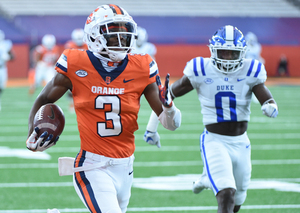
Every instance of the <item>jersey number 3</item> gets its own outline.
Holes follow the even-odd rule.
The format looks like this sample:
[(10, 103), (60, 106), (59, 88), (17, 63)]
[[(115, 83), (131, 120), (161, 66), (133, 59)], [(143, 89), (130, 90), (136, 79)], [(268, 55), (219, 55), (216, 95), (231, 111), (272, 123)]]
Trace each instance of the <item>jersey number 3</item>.
[[(105, 110), (105, 105), (110, 105), (111, 110), (107, 111), (105, 111), (105, 121), (103, 122), (98, 122), (97, 125), (97, 132), (101, 137), (118, 136), (122, 131), (121, 119), (120, 114), (120, 100), (118, 96), (98, 96), (95, 101), (95, 108)], [(108, 126), (109, 121), (111, 124), (109, 128)]]

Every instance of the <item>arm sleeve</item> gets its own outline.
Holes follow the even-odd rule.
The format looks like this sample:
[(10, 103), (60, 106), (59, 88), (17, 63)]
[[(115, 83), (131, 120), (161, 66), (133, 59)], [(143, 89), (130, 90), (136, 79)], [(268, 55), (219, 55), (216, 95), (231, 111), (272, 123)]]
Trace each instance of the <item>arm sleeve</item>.
[(167, 129), (173, 131), (180, 127), (181, 123), (181, 113), (179, 109), (175, 107), (174, 101), (172, 107), (168, 108), (167, 108), (163, 106), (163, 111), (159, 116), (158, 118), (162, 125)]
[(153, 132), (157, 132), (157, 130), (159, 122), (158, 118), (155, 112), (153, 110), (152, 112), (149, 119), (146, 129), (148, 131)]

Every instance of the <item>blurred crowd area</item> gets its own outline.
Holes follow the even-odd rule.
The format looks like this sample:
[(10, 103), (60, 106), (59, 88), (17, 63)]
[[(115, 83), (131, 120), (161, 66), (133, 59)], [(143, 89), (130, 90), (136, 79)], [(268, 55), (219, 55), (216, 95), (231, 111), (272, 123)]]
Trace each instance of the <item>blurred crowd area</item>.
[[(169, 1), (147, 0), (140, 2), (133, 0), (125, 1), (117, 0), (113, 2), (124, 7), (134, 18), (138, 25), (146, 29), (148, 34), (148, 40), (155, 45), (157, 49), (156, 59), (162, 76), (169, 72), (174, 77), (182, 75), (182, 71), (187, 61), (196, 56), (209, 57), (210, 53), (207, 45), (216, 28), (229, 24), (237, 27), (246, 34), (253, 33), (260, 45), (260, 57), (264, 62), (269, 76), (300, 77), (297, 63), (300, 59), (300, 11), (298, 1), (278, 0), (253, 1), (239, 0), (231, 0), (227, 1), (217, 0), (213, 1), (205, 0), (191, 0), (183, 1), (177, 0)], [(57, 50), (61, 53), (70, 39), (73, 29), (83, 28), (86, 19), (90, 12), (97, 6), (108, 2), (91, 0), (88, 5), (82, 0), (65, 0), (61, 1), (55, 0), (50, 2), (45, 0), (36, 1), (30, 0), (23, 1), (19, 0), (12, 1), (8, 0), (1, 0), (0, 5), (0, 28), (5, 34), (5, 39), (11, 40), (13, 44), (12, 50), (14, 54), (14, 60), (7, 62), (9, 79), (16, 78), (27, 78), (34, 63), (32, 59), (32, 53), (35, 48), (42, 43), (42, 38), (47, 34), (55, 35)]]

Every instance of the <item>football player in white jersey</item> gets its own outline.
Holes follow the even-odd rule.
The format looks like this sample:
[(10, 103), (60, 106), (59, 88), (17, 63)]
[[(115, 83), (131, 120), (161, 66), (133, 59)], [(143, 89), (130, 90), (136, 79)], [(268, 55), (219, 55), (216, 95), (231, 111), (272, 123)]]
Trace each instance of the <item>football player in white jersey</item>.
[(132, 53), (136, 53), (141, 54), (139, 53), (144, 53), (149, 54), (155, 61), (155, 56), (157, 52), (156, 46), (152, 43), (148, 42), (148, 34), (145, 28), (139, 27), (138, 25), (137, 30), (137, 38), (134, 49), (130, 52)]
[[(238, 212), (245, 199), (251, 176), (251, 159), (250, 154), (251, 150), (250, 141), (247, 135), (247, 128), (250, 117), (251, 96), (253, 92), (262, 106), (261, 109), (264, 115), (274, 118), (278, 115), (278, 107), (270, 92), (267, 88), (264, 83), (267, 77), (265, 68), (263, 64), (257, 60), (253, 59), (245, 59), (245, 54), (247, 46), (243, 34), (235, 27), (228, 25), (218, 29), (209, 42), (209, 46), (211, 53), (211, 58), (206, 58), (198, 57), (194, 58), (188, 62), (183, 72), (183, 77), (175, 82), (170, 87), (170, 91), (173, 99), (181, 96), (195, 89), (201, 104), (201, 111), (205, 128), (200, 138), (200, 149), (204, 167), (202, 176), (193, 184), (193, 192), (197, 194), (206, 188), (211, 188), (215, 195), (218, 203), (218, 212), (227, 213)], [(159, 137), (157, 130), (157, 119), (152, 113), (144, 136), (144, 140), (149, 143), (155, 145), (160, 146)]]
[(264, 64), (265, 62), (264, 58), (262, 58), (261, 54), (262, 50), (262, 46), (261, 45), (258, 41), (257, 37), (253, 32), (249, 32), (245, 35), (245, 39), (247, 43), (247, 51), (245, 57), (245, 58), (256, 59), (262, 63)]
[[(3, 31), (1, 29), (0, 32), (0, 98), (3, 91), (6, 86), (8, 76), (7, 71), (7, 62), (13, 59), (14, 57), (13, 53), (12, 52), (12, 47), (13, 45), (11, 40), (9, 40), (5, 39), (5, 35)], [(1, 98), (0, 100), (0, 112), (1, 110)]]

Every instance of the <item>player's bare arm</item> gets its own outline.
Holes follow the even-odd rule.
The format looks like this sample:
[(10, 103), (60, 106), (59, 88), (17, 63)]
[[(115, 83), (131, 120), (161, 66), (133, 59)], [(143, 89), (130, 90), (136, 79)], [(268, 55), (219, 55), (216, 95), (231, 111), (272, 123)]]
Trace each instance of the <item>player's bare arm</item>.
[(28, 124), (29, 127), (28, 132), (28, 137), (32, 132), (34, 127), (32, 126), (34, 117), (39, 108), (43, 105), (49, 103), (53, 103), (63, 96), (67, 90), (72, 89), (72, 84), (68, 77), (64, 76), (63, 74), (57, 73), (55, 77), (47, 84), (38, 96), (34, 103), (32, 108), (30, 112)]
[(179, 97), (183, 95), (184, 95), (194, 89), (190, 82), (190, 80), (184, 74), (183, 77), (180, 79), (174, 82), (171, 86), (171, 93), (173, 100), (175, 97)]
[(254, 86), (252, 90), (255, 95), (259, 101), (262, 106), (264, 102), (268, 100), (270, 100), (269, 103), (275, 103), (274, 99), (271, 98), (273, 98), (271, 93), (267, 87), (266, 87), (264, 83), (260, 84), (259, 84), (255, 86)]
[(159, 91), (156, 83), (155, 82), (151, 84), (150, 84), (146, 87), (144, 91), (144, 95), (149, 104), (152, 109), (156, 114), (158, 116), (160, 115), (163, 110), (162, 107), (159, 97)]

